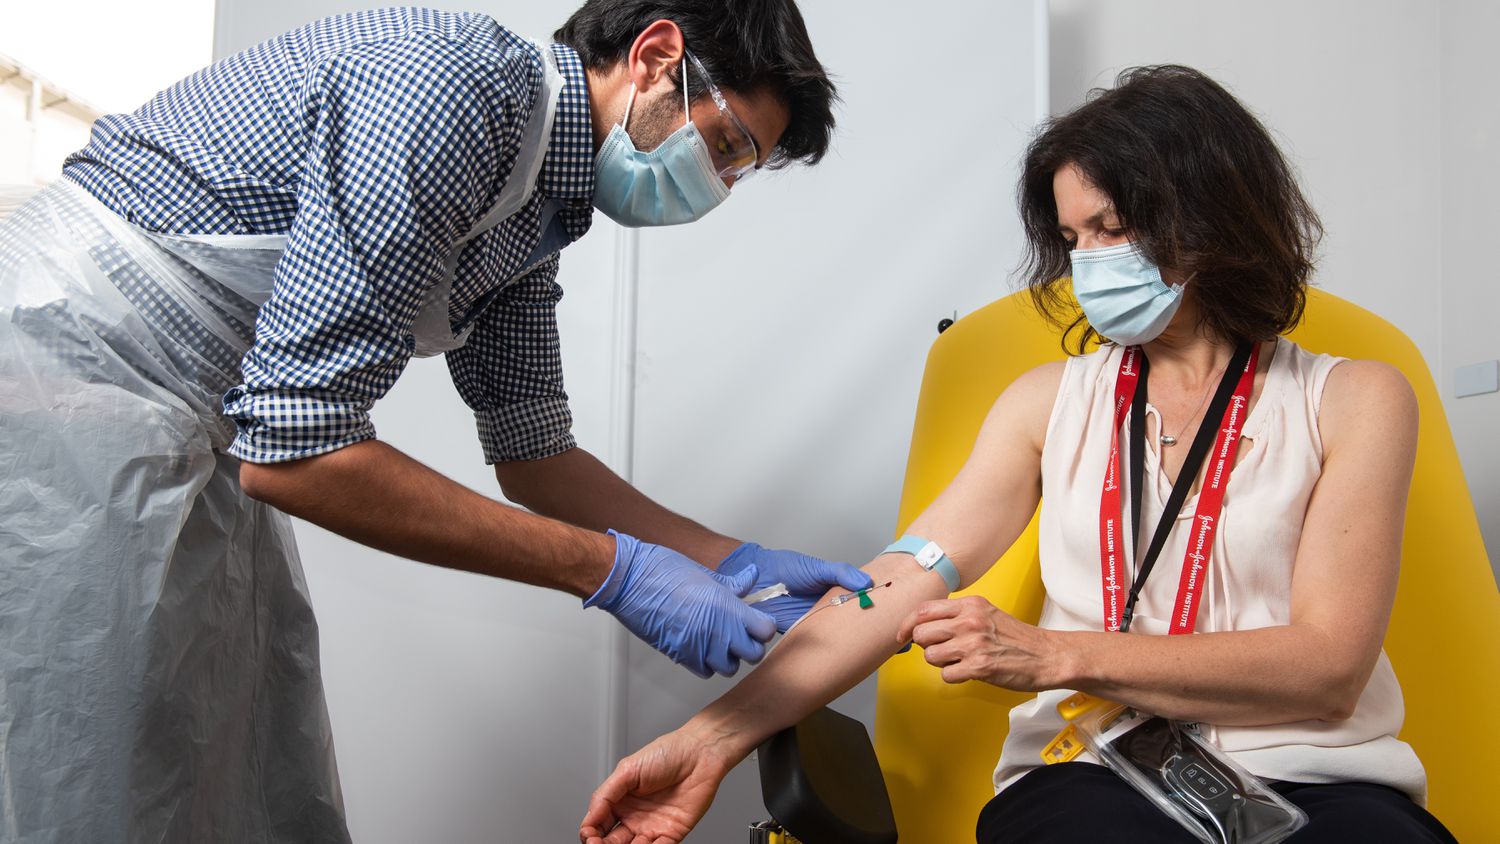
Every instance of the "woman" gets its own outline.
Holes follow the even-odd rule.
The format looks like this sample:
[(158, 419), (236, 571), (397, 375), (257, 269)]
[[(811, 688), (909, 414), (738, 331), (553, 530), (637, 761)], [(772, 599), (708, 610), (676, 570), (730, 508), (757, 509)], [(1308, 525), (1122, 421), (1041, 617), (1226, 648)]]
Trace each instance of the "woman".
[[(1309, 822), (1291, 841), (1452, 841), (1425, 810), (1425, 773), (1410, 747), (1396, 738), (1403, 716), (1399, 687), (1381, 646), (1396, 587), (1402, 524), (1415, 451), (1417, 404), (1403, 376), (1387, 365), (1311, 354), (1280, 337), (1300, 320), (1320, 224), (1264, 127), (1218, 84), (1187, 67), (1131, 70), (1076, 111), (1050, 122), (1027, 152), (1019, 200), (1029, 242), (1028, 284), (1045, 313), (1062, 315), (1066, 297), (1055, 280), (1071, 272), (1083, 312), (1069, 327), (1076, 357), (1032, 370), (999, 396), (961, 473), (909, 530), (908, 552), (933, 541), (952, 564), (918, 565), (908, 553), (884, 553), (866, 566), (877, 582), (894, 581), (871, 609), (833, 608), (808, 616), (747, 679), (680, 728), (623, 761), (595, 794), (579, 832), (586, 842), (679, 842), (706, 809), (723, 775), (763, 739), (846, 690), (910, 640), (950, 683), (978, 680), (1039, 695), (1016, 709), (995, 777), (997, 794), (978, 819), (980, 842), (1114, 839), (1191, 841), (1187, 832), (1093, 757), (1043, 766), (1040, 752), (1065, 724), (1055, 706), (1078, 690), (1170, 719), (1200, 723), (1208, 739), (1307, 813)], [(978, 597), (942, 601), (950, 590), (977, 580), (1025, 528), (1043, 489), (1039, 551), (1047, 598), (1039, 626), (1026, 625)], [(1083, 348), (1096, 333), (1108, 341), (1089, 354)]]

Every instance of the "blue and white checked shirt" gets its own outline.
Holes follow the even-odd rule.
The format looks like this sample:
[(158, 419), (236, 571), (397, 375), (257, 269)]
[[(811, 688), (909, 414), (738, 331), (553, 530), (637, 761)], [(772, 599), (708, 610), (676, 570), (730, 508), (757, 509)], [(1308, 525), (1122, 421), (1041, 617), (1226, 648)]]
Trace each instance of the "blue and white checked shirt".
[[(243, 383), (224, 394), (224, 411), (238, 426), (229, 453), (252, 462), (280, 462), (325, 453), (375, 436), (368, 411), (391, 387), (414, 351), (412, 327), (427, 290), (440, 278), (452, 244), (486, 214), (511, 171), (525, 124), (540, 89), (543, 62), (534, 44), (503, 29), (487, 16), (416, 9), (389, 9), (338, 16), (305, 26), (212, 65), (162, 92), (135, 113), (100, 118), (88, 146), (68, 159), (63, 173), (129, 221), (148, 230), (176, 234), (288, 234), (288, 245), (276, 269), (272, 297), (259, 309), (253, 345), (241, 363)], [(574, 446), (555, 323), (557, 251), (586, 233), (591, 222), (594, 154), (586, 78), (575, 51), (551, 44), (566, 82), (536, 190), (522, 211), (472, 241), (460, 254), (448, 314), (456, 331), (475, 325), (466, 345), (446, 355), (458, 391), (474, 412), (487, 462), (546, 457)]]

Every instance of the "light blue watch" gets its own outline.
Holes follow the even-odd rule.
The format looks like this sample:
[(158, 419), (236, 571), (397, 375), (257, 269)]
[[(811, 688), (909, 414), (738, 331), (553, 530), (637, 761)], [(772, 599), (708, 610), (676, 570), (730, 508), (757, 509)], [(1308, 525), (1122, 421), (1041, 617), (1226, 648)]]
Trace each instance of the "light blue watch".
[(945, 582), (950, 593), (959, 590), (961, 582), (960, 575), (952, 561), (937, 543), (907, 534), (885, 548), (882, 553), (900, 553), (912, 555), (923, 569), (938, 573)]

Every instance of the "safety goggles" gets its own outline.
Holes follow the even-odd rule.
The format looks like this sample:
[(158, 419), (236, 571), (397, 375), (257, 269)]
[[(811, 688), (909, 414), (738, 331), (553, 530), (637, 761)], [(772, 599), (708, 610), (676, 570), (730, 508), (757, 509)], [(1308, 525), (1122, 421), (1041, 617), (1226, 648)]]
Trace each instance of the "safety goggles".
[(685, 51), (686, 56), (703, 80), (708, 92), (719, 112), (719, 119), (706, 132), (701, 125), (700, 130), (708, 141), (710, 154), (718, 175), (721, 179), (739, 181), (748, 177), (760, 167), (760, 159), (757, 146), (748, 128), (734, 113), (721, 91), (714, 83), (701, 62), (691, 52)]

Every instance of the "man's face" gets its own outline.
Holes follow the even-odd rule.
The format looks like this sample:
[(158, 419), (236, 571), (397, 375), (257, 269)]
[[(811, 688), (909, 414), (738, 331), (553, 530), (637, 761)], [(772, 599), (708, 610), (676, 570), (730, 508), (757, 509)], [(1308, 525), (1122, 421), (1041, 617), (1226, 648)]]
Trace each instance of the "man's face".
[[(724, 89), (723, 95), (734, 115), (749, 130), (759, 155), (759, 164), (764, 164), (789, 123), (789, 111), (786, 105), (767, 91), (761, 90), (749, 95)], [(637, 102), (627, 130), (633, 144), (641, 151), (653, 150), (684, 125), (682, 94), (664, 87), (662, 92), (649, 95), (649, 99)], [(691, 102), (691, 119), (705, 140), (717, 170), (729, 169), (733, 164), (725, 154), (732, 146), (731, 137), (737, 133), (732, 120), (723, 114), (710, 96), (703, 94)], [(725, 177), (726, 186), (733, 187), (734, 177)]]

